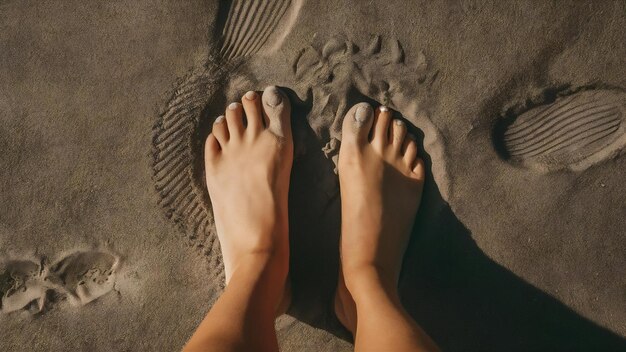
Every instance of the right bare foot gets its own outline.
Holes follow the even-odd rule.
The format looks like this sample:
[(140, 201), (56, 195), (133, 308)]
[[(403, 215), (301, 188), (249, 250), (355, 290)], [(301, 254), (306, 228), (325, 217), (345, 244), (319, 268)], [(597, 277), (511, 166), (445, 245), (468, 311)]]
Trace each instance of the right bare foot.
[(360, 103), (351, 108), (344, 120), (338, 166), (342, 207), (341, 266), (339, 282), (335, 299), (335, 310), (340, 322), (354, 334), (357, 322), (353, 288), (359, 285), (359, 280), (365, 276), (376, 276), (391, 293), (397, 296), (397, 286), (403, 257), (421, 197), (425, 175), (423, 160), (417, 157), (417, 143), (408, 136), (406, 127), (401, 120), (392, 120), (391, 111), (384, 106), (374, 111), (368, 103)]

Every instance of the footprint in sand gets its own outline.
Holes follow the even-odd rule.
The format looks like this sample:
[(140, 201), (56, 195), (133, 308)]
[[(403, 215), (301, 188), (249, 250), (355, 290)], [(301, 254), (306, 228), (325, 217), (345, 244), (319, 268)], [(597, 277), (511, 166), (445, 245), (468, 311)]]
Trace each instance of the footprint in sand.
[(120, 265), (120, 261), (118, 257), (111, 254), (102, 252), (89, 251), (87, 252), (78, 252), (66, 257), (52, 266), (50, 270), (51, 274), (60, 279), (65, 288), (71, 303), (75, 305), (84, 305), (109, 292), (114, 288), (116, 276), (116, 271)]
[(50, 289), (58, 288), (49, 277), (43, 265), (27, 260), (12, 260), (4, 263), (1, 267), (0, 282), (1, 307), (2, 312), (7, 313), (22, 309), (26, 307), (29, 311), (38, 312), (42, 310), (44, 306), (46, 293)]
[(25, 308), (33, 313), (39, 313), (46, 307), (50, 297), (62, 298), (67, 297), (72, 305), (83, 305), (107, 293), (112, 290), (115, 282), (115, 274), (120, 262), (117, 256), (103, 252), (89, 251), (73, 253), (52, 266), (47, 265), (43, 260), (39, 263), (29, 260), (9, 260), (0, 265), (0, 292), (1, 300), (0, 311), (8, 313), (20, 310)]
[(512, 114), (498, 122), (494, 131), (494, 145), (504, 159), (514, 164), (545, 172), (566, 169), (574, 171), (581, 171), (619, 154), (626, 145), (624, 119), (626, 115), (626, 92), (614, 89), (582, 89), (571, 93), (560, 94), (555, 100), (538, 105), (517, 114)]
[(281, 24), (288, 28), (292, 27), (295, 19), (302, 5), (303, 0), (267, 0), (263, 1), (233, 0), (230, 5), (222, 33), (222, 43), (219, 54), (222, 59), (229, 60), (253, 55), (262, 49), (272, 34), (276, 32), (283, 35), (273, 41), (273, 47), (279, 46), (287, 33), (287, 30), (275, 31)]

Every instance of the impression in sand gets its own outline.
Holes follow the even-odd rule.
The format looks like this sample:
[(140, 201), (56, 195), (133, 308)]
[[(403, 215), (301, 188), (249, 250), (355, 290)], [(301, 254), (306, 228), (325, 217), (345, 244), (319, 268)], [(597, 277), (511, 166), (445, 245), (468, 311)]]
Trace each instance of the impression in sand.
[(120, 258), (111, 253), (98, 251), (81, 251), (70, 254), (50, 266), (45, 259), (36, 261), (25, 259), (5, 260), (0, 267), (0, 282), (1, 312), (8, 313), (22, 309), (26, 309), (34, 313), (39, 313), (62, 300), (69, 300), (70, 304), (80, 306), (92, 301), (114, 289), (116, 277), (116, 272), (120, 264)]
[(547, 94), (548, 101), (536, 103), (517, 115), (511, 107), (507, 116), (499, 121), (494, 131), (494, 144), (504, 159), (516, 164), (544, 171), (554, 171), (562, 169), (569, 169), (573, 171), (581, 171), (593, 165), (618, 155), (626, 145), (626, 136), (623, 123), (626, 113), (626, 93), (621, 89), (595, 89), (584, 87), (575, 90), (570, 89)]

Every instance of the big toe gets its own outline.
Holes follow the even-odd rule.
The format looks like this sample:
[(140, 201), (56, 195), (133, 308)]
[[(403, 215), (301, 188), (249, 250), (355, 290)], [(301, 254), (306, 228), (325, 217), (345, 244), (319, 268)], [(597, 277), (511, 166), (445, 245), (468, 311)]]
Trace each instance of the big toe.
[(364, 144), (368, 142), (368, 136), (373, 123), (373, 116), (374, 116), (372, 107), (367, 103), (362, 102), (355, 105), (349, 110), (344, 118), (342, 129), (342, 143), (351, 143)]
[(286, 95), (279, 89), (275, 86), (269, 86), (264, 91), (262, 97), (265, 123), (267, 127), (267, 129), (277, 136), (286, 138), (291, 136), (291, 125), (290, 116), (291, 110), (290, 103)]

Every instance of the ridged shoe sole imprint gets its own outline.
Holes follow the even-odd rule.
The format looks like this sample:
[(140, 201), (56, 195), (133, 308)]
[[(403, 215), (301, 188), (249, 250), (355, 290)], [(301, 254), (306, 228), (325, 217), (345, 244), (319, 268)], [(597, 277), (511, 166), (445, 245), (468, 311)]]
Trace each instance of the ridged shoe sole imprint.
[(266, 42), (278, 25), (280, 20), (291, 5), (291, 0), (256, 1), (242, 0), (234, 0), (231, 4), (229, 12), (222, 34), (223, 43), (220, 54), (225, 60), (230, 60), (235, 58), (248, 56), (256, 53)]
[(505, 155), (511, 162), (546, 171), (568, 169), (579, 171), (601, 162), (619, 153), (626, 143), (624, 131), (624, 118), (626, 111), (626, 93), (616, 90), (604, 89), (606, 90), (588, 90), (557, 98), (554, 102), (535, 107), (521, 114), (509, 125), (503, 131), (501, 144)]

